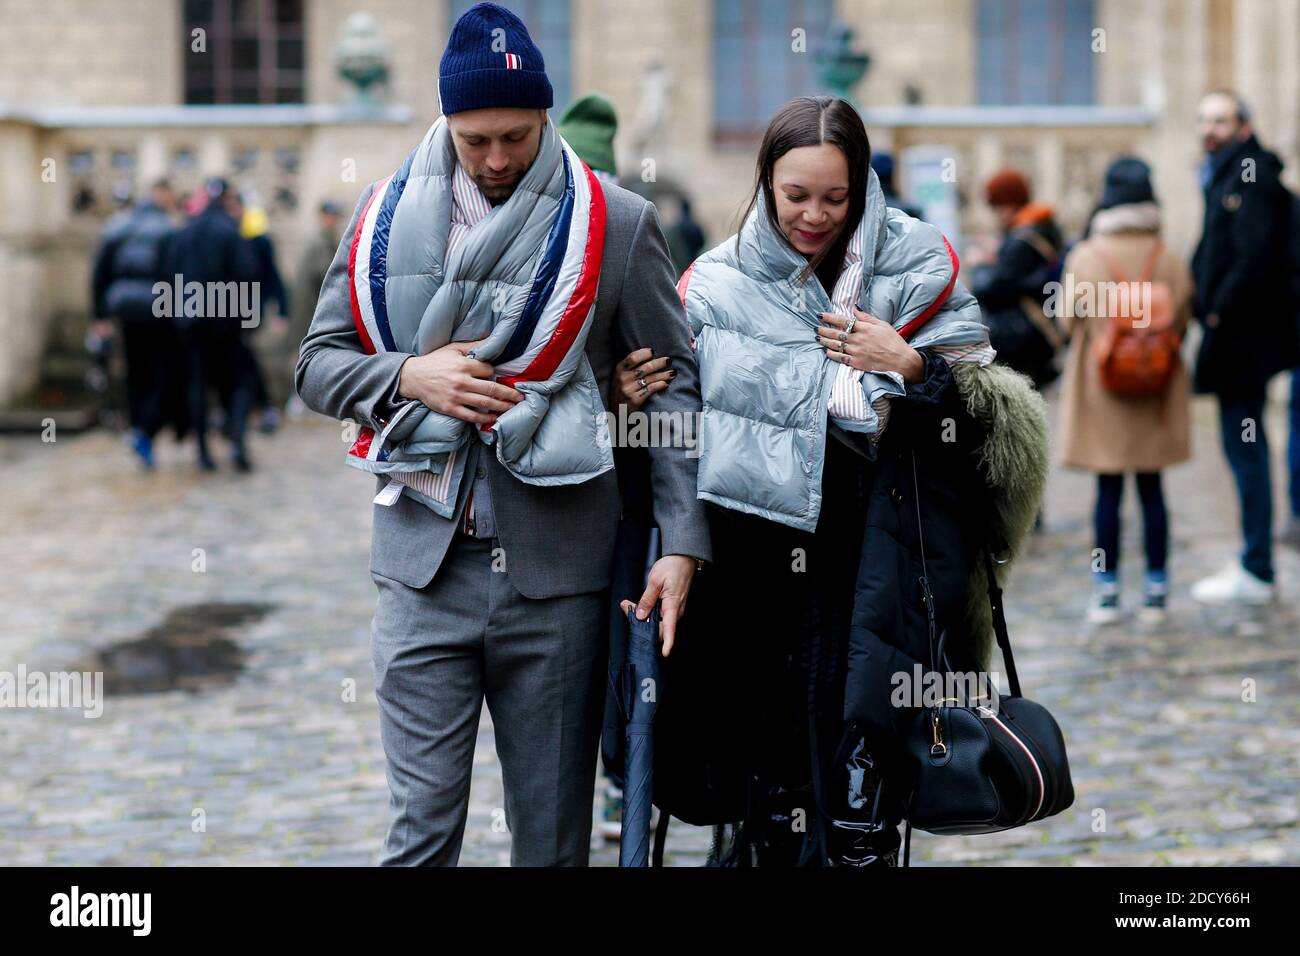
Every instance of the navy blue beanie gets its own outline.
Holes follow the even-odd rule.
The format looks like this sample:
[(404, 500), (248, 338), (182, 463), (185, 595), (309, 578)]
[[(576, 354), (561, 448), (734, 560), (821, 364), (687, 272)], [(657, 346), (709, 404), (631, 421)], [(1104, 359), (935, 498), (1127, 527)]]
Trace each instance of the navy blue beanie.
[(533, 108), (547, 109), (553, 106), (553, 90), (547, 77), (542, 53), (533, 42), (524, 24), (514, 13), (494, 3), (482, 2), (474, 5), (459, 18), (453, 27), (439, 67), (439, 94), (442, 113), (446, 115), (469, 110), (494, 107)]

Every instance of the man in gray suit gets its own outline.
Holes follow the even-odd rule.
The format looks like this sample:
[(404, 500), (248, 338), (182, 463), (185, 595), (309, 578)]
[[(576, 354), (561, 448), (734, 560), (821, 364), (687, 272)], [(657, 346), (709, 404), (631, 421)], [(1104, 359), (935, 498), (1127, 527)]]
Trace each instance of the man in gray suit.
[[(388, 865), (455, 865), (465, 830), (474, 745), (483, 699), (492, 714), (505, 788), (505, 821), (512, 835), (513, 865), (585, 865), (588, 858), (596, 754), (604, 690), (605, 625), (620, 497), (613, 470), (579, 484), (540, 487), (517, 479), (475, 438), (450, 521), (405, 494), (374, 508), (370, 571), (379, 593), (372, 629), (372, 647), (392, 814), (381, 863)], [(295, 370), (302, 401), (318, 412), (380, 430), (411, 402), (479, 426), (491, 422), (524, 396), (495, 380), (493, 366), (465, 355), (473, 343), (455, 342), (424, 354), (365, 351), (352, 315), (348, 267), (351, 240), (375, 185), (364, 190), (329, 270)], [(505, 202), (536, 157), (552, 96), (541, 56), (518, 17), (492, 4), (477, 4), (454, 27), (440, 67), (440, 95), (460, 166), (492, 206)], [(650, 396), (641, 410), (683, 418), (700, 410), (698, 377), (666, 243), (653, 205), (619, 187), (605, 184), (606, 226), (595, 310), (584, 350), (603, 395), (608, 395), (615, 359), (643, 346), (672, 359), (673, 386)], [(682, 440), (650, 448), (655, 513), (665, 555), (654, 565), (636, 611), (642, 619), (659, 602), (667, 654), (694, 574), (711, 555), (706, 520), (696, 493), (696, 461)], [(494, 35), (504, 35), (507, 54), (495, 52)]]

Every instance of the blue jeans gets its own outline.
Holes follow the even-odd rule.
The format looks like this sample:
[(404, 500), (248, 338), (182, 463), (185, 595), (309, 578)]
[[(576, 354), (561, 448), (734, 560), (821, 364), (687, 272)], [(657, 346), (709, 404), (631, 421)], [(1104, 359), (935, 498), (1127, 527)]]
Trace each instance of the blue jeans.
[(1245, 569), (1266, 582), (1272, 582), (1274, 577), (1272, 558), (1272, 494), (1268, 447), (1264, 424), (1265, 396), (1262, 388), (1258, 394), (1242, 397), (1220, 396), (1221, 434), (1225, 454), (1235, 479), (1239, 499), (1244, 541), (1242, 564)]
[(1289, 432), (1288, 453), (1289, 475), (1289, 496), (1291, 515), (1300, 520), (1300, 367), (1291, 372), (1291, 388), (1289, 408)]
[[(1125, 476), (1121, 474), (1098, 474), (1098, 491), (1094, 517), (1095, 546), (1103, 553), (1104, 567), (1099, 571), (1106, 580), (1116, 580), (1120, 561), (1121, 520), (1120, 515)], [(1163, 575), (1166, 569), (1169, 537), (1167, 515), (1159, 472), (1136, 473), (1135, 478), (1141, 506), (1147, 569), (1150, 575)]]

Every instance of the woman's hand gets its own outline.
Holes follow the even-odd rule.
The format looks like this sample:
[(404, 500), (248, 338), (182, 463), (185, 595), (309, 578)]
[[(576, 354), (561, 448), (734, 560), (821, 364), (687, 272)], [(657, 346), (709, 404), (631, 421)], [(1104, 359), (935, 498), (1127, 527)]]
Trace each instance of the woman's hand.
[(613, 384), (611, 404), (624, 404), (634, 411), (640, 408), (651, 395), (668, 387), (668, 382), (677, 375), (676, 371), (667, 368), (671, 361), (671, 356), (653, 357), (652, 348), (642, 348), (632, 352), (616, 366)]
[(674, 644), (677, 625), (685, 613), (687, 599), (696, 568), (696, 560), (689, 556), (677, 554), (667, 554), (658, 559), (649, 572), (644, 593), (635, 605), (629, 600), (620, 601), (620, 607), (625, 614), (635, 607), (636, 619), (643, 621), (648, 618), (656, 603), (660, 604), (659, 636), (662, 642), (661, 653), (663, 657), (669, 656)]
[(919, 352), (909, 346), (891, 325), (854, 307), (854, 322), (850, 332), (848, 317), (833, 313), (820, 313), (823, 324), (817, 329), (819, 341), (825, 349), (828, 358), (862, 371), (893, 371), (901, 374), (906, 384), (920, 383), (924, 370), (924, 360)]

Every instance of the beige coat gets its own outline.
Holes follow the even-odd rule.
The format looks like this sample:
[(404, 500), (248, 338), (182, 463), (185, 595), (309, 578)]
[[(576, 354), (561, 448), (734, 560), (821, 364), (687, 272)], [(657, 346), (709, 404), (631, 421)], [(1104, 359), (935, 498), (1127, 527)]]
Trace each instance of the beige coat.
[[(1060, 406), (1059, 453), (1061, 464), (1101, 473), (1144, 472), (1156, 471), (1190, 459), (1190, 378), (1181, 359), (1165, 394), (1147, 398), (1128, 398), (1114, 395), (1102, 387), (1092, 351), (1094, 339), (1103, 331), (1108, 320), (1104, 315), (1085, 316), (1088, 285), (1115, 280), (1097, 253), (1098, 249), (1135, 280), (1157, 242), (1159, 223), (1158, 207), (1151, 203), (1114, 207), (1096, 214), (1090, 238), (1078, 244), (1066, 259), (1062, 283), (1072, 274), (1075, 290), (1073, 315), (1062, 308), (1057, 322), (1070, 338)], [(1172, 248), (1164, 248), (1152, 279), (1169, 284), (1175, 311), (1175, 329), (1184, 335), (1192, 312), (1193, 283), (1189, 269)], [(1094, 301), (1105, 300), (1092, 285)]]

